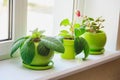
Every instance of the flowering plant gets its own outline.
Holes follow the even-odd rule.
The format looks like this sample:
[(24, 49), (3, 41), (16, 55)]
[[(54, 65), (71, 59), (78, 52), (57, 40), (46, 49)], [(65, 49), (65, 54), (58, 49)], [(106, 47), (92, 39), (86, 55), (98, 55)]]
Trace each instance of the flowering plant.
[[(89, 48), (88, 44), (84, 38), (82, 37), (78, 37), (81, 35), (85, 32), (85, 28), (81, 27), (80, 28), (80, 24), (75, 22), (76, 21), (70, 22), (70, 20), (66, 18), (67, 19), (63, 19), (60, 23), (60, 26), (67, 27), (70, 29), (66, 30), (68, 29), (64, 29), (60, 31), (59, 36), (61, 36), (65, 39), (74, 40), (74, 48), (76, 55), (82, 52), (83, 51), (84, 51), (84, 55), (85, 55), (83, 59), (86, 59), (88, 57), (89, 53)], [(77, 17), (78, 17), (82, 16), (80, 15), (80, 11), (77, 11), (75, 12)]]
[[(60, 26), (66, 27), (70, 27), (68, 28), (70, 29), (66, 30), (65, 29), (60, 31), (59, 35), (64, 37), (66, 39), (74, 39), (74, 38), (79, 36), (83, 34), (85, 31), (86, 30), (82, 27), (80, 27), (80, 24), (75, 22), (76, 21), (70, 22), (71, 21), (67, 18), (65, 19), (63, 19), (60, 24)], [(77, 17), (78, 17), (82, 16), (80, 15), (80, 11), (77, 11), (75, 12)]]
[(69, 19), (63, 19), (60, 24), (60, 26), (69, 27), (69, 30), (61, 30), (59, 35), (64, 36), (64, 38), (73, 39), (74, 39), (75, 36), (80, 36), (81, 35), (86, 31), (94, 33), (98, 33), (102, 27), (103, 29), (104, 27), (102, 23), (106, 20), (102, 18), (102, 16), (95, 18), (90, 17), (86, 16), (83, 16), (81, 15), (79, 10), (78, 10), (74, 13), (77, 15), (74, 15), (78, 18), (81, 18), (82, 19), (81, 23), (76, 23), (75, 19), (72, 23), (71, 23)]

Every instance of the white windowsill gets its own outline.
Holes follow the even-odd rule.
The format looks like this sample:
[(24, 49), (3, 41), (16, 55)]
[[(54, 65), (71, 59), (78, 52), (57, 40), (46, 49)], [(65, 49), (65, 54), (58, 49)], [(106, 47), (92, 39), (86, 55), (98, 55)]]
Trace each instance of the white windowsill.
[(89, 56), (87, 61), (81, 61), (78, 57), (79, 57), (81, 56), (77, 56), (77, 58), (74, 60), (65, 60), (61, 58), (59, 54), (55, 54), (53, 61), (54, 61), (54, 68), (47, 70), (31, 70), (23, 67), (21, 63), (21, 59), (19, 58), (15, 58), (7, 60), (1, 61), (0, 62), (0, 80), (56, 80), (72, 74), (86, 70), (99, 65), (112, 61), (116, 59), (120, 58), (120, 51), (116, 51), (118, 52), (105, 52), (105, 54), (101, 55), (91, 55)]

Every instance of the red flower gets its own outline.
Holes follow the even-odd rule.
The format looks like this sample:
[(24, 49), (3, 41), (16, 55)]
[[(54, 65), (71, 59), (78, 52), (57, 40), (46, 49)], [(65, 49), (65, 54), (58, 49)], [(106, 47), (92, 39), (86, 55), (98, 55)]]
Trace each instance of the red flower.
[(76, 10), (75, 15), (76, 13), (77, 17), (80, 17), (81, 15), (79, 10)]

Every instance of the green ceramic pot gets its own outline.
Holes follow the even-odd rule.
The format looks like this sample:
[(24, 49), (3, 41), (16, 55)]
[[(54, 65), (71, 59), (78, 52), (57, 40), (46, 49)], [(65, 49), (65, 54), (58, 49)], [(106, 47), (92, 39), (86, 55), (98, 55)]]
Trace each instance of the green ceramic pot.
[(64, 59), (75, 59), (75, 55), (74, 46), (74, 40), (64, 39), (63, 42), (63, 46), (64, 44), (65, 52), (60, 56)]
[(54, 55), (54, 51), (50, 50), (50, 52), (47, 56), (43, 56), (38, 54), (37, 49), (38, 43), (34, 43), (35, 45), (35, 55), (30, 65), (24, 64), (24, 60), (23, 62), (23, 66), (24, 66), (31, 69), (48, 69), (53, 67), (53, 63), (51, 59), (52, 59)]
[(100, 31), (97, 33), (85, 32), (83, 35), (83, 36), (87, 41), (90, 48), (90, 54), (95, 54), (95, 55), (99, 54), (103, 54), (104, 52), (104, 47), (106, 43), (106, 34), (102, 31)]

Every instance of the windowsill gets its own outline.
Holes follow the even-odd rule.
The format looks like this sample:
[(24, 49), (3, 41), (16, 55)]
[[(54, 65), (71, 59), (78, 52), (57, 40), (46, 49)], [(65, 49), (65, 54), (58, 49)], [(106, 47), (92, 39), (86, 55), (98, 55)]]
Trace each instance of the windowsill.
[(81, 56), (77, 56), (77, 58), (74, 60), (65, 60), (61, 58), (59, 54), (55, 54), (53, 61), (54, 61), (54, 68), (47, 70), (41, 70), (43, 71), (36, 70), (38, 71), (34, 70), (31, 70), (23, 67), (21, 63), (21, 59), (17, 58), (10, 59), (8, 60), (0, 61), (0, 75), (1, 75), (0, 79), (3, 80), (56, 80), (72, 74), (86, 70), (99, 65), (112, 61), (116, 59), (120, 58), (120, 51), (118, 52), (105, 52), (105, 54), (101, 55), (90, 55), (86, 61), (81, 61), (78, 57), (79, 57)]

